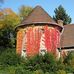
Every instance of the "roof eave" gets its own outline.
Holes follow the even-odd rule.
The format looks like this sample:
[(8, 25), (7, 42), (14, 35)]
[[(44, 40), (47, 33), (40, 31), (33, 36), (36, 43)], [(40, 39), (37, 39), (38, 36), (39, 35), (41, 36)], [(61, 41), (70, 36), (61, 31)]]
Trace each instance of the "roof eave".
[[(21, 28), (33, 25), (45, 25), (45, 24), (49, 26), (49, 25), (53, 26), (58, 26), (61, 30), (62, 32), (63, 27), (58, 25), (57, 23), (47, 22), (31, 22), (23, 24), (22, 24), (16, 27), (15, 30), (17, 30), (17, 28)], [(52, 24), (53, 25), (51, 25), (51, 24)]]

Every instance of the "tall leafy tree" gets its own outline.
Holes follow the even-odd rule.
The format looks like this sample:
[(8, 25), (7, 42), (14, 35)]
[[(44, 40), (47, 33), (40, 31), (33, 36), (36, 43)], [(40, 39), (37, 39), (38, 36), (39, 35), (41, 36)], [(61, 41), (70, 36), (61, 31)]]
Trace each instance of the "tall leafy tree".
[(18, 23), (19, 25), (20, 19), (18, 15), (15, 14), (17, 13), (14, 13), (11, 9), (5, 8), (7, 9), (3, 9), (0, 16), (2, 16), (0, 19), (0, 46), (3, 47), (12, 47), (14, 43), (15, 39), (15, 32), (14, 28)]
[(21, 18), (22, 19), (28, 16), (28, 15), (32, 10), (33, 8), (29, 6), (26, 6), (22, 5), (19, 9), (19, 15)]
[(62, 20), (64, 24), (64, 25), (72, 23), (71, 22), (71, 17), (67, 14), (65, 9), (64, 9), (62, 5), (60, 5), (57, 9), (56, 7), (54, 11), (55, 15), (54, 14), (53, 18), (57, 23), (57, 20)]

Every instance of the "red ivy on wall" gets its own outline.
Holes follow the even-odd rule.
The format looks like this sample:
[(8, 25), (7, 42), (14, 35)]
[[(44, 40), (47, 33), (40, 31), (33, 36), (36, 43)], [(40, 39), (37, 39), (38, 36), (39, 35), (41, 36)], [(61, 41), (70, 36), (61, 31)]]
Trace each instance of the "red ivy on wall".
[(45, 39), (45, 45), (47, 49), (48, 52), (53, 52), (51, 53), (56, 54), (56, 51), (59, 45), (60, 39), (60, 33), (57, 29), (52, 27), (50, 29), (47, 25), (44, 27)]
[[(18, 53), (21, 53), (22, 49), (22, 44), (23, 40), (22, 42), (24, 36), (22, 35), (26, 34), (26, 42), (27, 40), (26, 45), (26, 53), (28, 56), (32, 56), (32, 55), (40, 53), (39, 52), (40, 47), (40, 43), (41, 35), (44, 34), (45, 36), (45, 41), (44, 39), (45, 46), (47, 50), (47, 52), (53, 52), (51, 53), (56, 54), (56, 51), (59, 45), (60, 39), (60, 33), (56, 28), (52, 27), (48, 27), (48, 25), (44, 26), (42, 29), (39, 27), (29, 27), (26, 29), (26, 33), (22, 33), (25, 31), (19, 31), (17, 35), (17, 49)], [(42, 30), (44, 31), (41, 31)]]
[(19, 30), (21, 31), (18, 31), (17, 36), (17, 43), (16, 52), (17, 54), (21, 54), (22, 48), (23, 36), (23, 30)]
[(26, 47), (27, 51), (26, 49), (27, 53), (28, 56), (36, 54), (39, 52), (40, 42), (40, 35), (41, 35), (39, 31), (39, 28), (32, 29), (34, 28), (30, 27), (29, 26), (27, 33), (26, 32), (27, 36), (27, 49)]

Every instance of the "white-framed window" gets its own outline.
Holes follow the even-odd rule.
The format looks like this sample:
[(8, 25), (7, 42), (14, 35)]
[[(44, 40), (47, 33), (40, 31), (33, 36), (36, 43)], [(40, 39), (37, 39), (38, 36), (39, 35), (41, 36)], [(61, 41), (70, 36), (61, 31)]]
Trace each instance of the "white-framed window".
[(46, 49), (41, 49), (40, 51), (40, 55), (45, 55), (46, 51), (47, 53)]
[(24, 57), (26, 57), (27, 56), (26, 51), (27, 50), (22, 50), (21, 56)]

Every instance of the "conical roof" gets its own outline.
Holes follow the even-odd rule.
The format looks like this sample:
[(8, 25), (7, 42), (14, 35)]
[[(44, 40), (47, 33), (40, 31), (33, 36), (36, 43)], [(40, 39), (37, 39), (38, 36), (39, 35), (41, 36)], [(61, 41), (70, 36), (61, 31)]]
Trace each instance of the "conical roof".
[(47, 12), (40, 6), (36, 6), (28, 16), (27, 18), (23, 20), (19, 26), (27, 26), (28, 25), (41, 23), (42, 24), (49, 24), (56, 25), (60, 27), (62, 27), (54, 21), (51, 17), (52, 16), (49, 16)]

